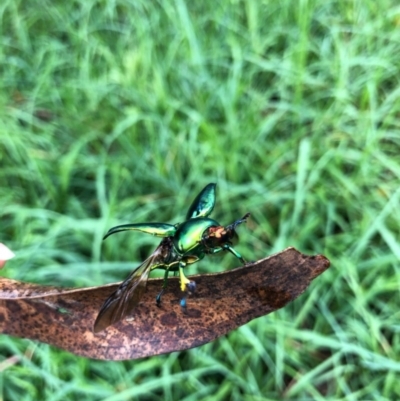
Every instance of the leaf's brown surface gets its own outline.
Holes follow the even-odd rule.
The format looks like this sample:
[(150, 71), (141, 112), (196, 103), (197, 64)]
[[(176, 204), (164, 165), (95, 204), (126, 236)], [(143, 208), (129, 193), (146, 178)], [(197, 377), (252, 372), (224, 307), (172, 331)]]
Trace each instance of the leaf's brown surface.
[(188, 298), (188, 307), (185, 313), (181, 308), (179, 302), (181, 295), (178, 278), (171, 277), (160, 307), (156, 306), (155, 298), (162, 286), (162, 279), (149, 279), (145, 296), (130, 317), (97, 334), (93, 334), (93, 324), (104, 300), (117, 288), (118, 283), (95, 288), (71, 289), (39, 286), (2, 278), (0, 282), (0, 331), (6, 334), (38, 340), (60, 347), (76, 354), (99, 359), (118, 360), (133, 359), (196, 347), (219, 337), (257, 317), (267, 314), (281, 308), (304, 292), (311, 281), (329, 267), (329, 260), (322, 255), (310, 256), (303, 255), (293, 248), (289, 248), (282, 252), (233, 270), (214, 274), (191, 276), (197, 285), (196, 293)]

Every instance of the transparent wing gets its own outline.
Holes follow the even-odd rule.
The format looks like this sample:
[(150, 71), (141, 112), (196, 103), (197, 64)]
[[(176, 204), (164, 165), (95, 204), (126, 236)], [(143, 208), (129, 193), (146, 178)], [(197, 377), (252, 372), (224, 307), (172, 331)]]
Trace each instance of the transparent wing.
[(129, 314), (134, 307), (137, 306), (144, 293), (150, 270), (157, 265), (162, 265), (168, 256), (169, 248), (166, 241), (162, 241), (150, 257), (148, 258), (132, 272), (120, 285), (114, 293), (109, 296), (102, 306), (94, 324), (94, 333), (99, 332), (111, 325), (119, 321)]

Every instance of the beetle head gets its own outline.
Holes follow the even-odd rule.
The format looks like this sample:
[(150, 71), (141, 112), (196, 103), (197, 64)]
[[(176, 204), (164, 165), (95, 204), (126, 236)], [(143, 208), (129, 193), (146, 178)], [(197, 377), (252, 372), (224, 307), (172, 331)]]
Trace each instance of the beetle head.
[(233, 240), (239, 238), (235, 230), (238, 225), (246, 221), (246, 219), (251, 215), (248, 212), (244, 217), (225, 227), (223, 226), (213, 226), (209, 228), (203, 237), (203, 242), (206, 247), (213, 248), (221, 246), (227, 244), (231, 245)]

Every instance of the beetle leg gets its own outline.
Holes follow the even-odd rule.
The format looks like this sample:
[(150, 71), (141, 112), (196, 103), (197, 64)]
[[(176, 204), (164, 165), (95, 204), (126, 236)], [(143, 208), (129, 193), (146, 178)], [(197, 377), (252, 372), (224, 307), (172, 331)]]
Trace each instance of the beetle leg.
[(226, 248), (222, 247), (217, 247), (219, 248), (212, 248), (214, 249), (208, 248), (208, 253), (211, 254), (215, 254), (220, 252), (224, 250)]
[[(156, 297), (156, 302), (157, 306), (160, 306), (161, 302), (161, 298), (167, 288), (168, 284), (168, 278), (171, 266), (172, 267), (181, 262), (175, 260), (169, 264), (164, 264), (165, 271), (162, 288), (160, 292)], [(158, 267), (162, 267), (161, 264), (160, 266), (156, 266)], [(176, 272), (177, 271), (173, 272), (176, 273)]]
[(233, 248), (230, 246), (226, 244), (224, 245), (222, 245), (222, 247), (212, 249), (207, 253), (214, 254), (221, 252), (222, 250), (226, 250), (233, 254), (236, 258), (237, 257), (244, 265), (246, 262), (239, 252), (238, 252)]
[(187, 295), (189, 292), (189, 294), (194, 292), (196, 287), (196, 283), (195, 282), (188, 279), (185, 275), (183, 271), (183, 269), (186, 265), (184, 262), (180, 261), (179, 268), (180, 279), (181, 291), (185, 292), (184, 293), (184, 296), (182, 298), (180, 302), (181, 307), (185, 309), (186, 309), (186, 301)]
[(181, 261), (179, 265), (180, 284), (181, 290), (181, 291), (185, 291), (187, 287), (190, 283), (190, 281), (185, 275), (183, 271), (183, 267), (184, 268), (186, 264), (185, 264)]
[(240, 253), (239, 253), (233, 248), (228, 245), (224, 245), (223, 248), (231, 253), (240, 260), (244, 265), (246, 262), (243, 257), (242, 257)]
[(166, 268), (164, 276), (163, 285), (161, 290), (157, 296), (156, 298), (156, 302), (157, 306), (160, 306), (161, 304), (161, 298), (167, 287), (168, 283), (169, 268), (170, 267)]
[(196, 284), (194, 281), (190, 281), (188, 285), (187, 284), (187, 289), (188, 289), (184, 294), (180, 301), (180, 304), (183, 309), (186, 310), (187, 303), (186, 305), (186, 303), (187, 295), (192, 293), (194, 292), (196, 288)]

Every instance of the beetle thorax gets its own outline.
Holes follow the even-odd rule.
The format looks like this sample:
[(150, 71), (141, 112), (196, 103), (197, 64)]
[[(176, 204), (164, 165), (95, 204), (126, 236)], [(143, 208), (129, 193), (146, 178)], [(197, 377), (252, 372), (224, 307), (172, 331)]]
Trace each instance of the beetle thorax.
[(173, 238), (174, 246), (178, 253), (184, 255), (190, 252), (191, 254), (202, 253), (203, 247), (202, 242), (203, 234), (211, 227), (215, 227), (219, 226), (219, 223), (212, 219), (199, 217), (201, 218), (194, 218), (186, 221), (180, 224)]

